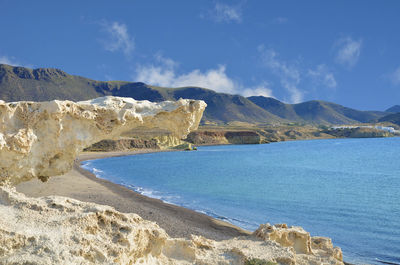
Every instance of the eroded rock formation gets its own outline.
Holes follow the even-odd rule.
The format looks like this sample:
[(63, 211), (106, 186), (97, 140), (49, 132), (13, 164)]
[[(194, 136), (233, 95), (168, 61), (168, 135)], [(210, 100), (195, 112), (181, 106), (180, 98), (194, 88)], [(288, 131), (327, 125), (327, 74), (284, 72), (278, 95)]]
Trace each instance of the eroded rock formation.
[(130, 150), (135, 149), (160, 149), (160, 147), (156, 139), (136, 139), (132, 138), (134, 139), (122, 139), (112, 140), (106, 139), (108, 140), (103, 140), (94, 144), (89, 147), (84, 149), (84, 151), (90, 151), (99, 152), (122, 151)]
[(286, 224), (279, 224), (271, 225), (268, 223), (265, 224), (261, 224), (259, 228), (252, 234), (264, 240), (271, 240), (277, 242), (282, 246), (291, 248), (296, 254), (299, 263), (300, 262), (310, 260), (319, 261), (323, 264), (337, 264), (338, 261), (342, 261), (343, 257), (341, 249), (337, 247), (334, 247), (330, 238), (322, 237), (311, 237), (310, 234), (301, 227), (293, 226), (288, 227)]
[(198, 145), (202, 145), (225, 144), (257, 144), (261, 143), (261, 139), (260, 135), (256, 132), (252, 131), (226, 131), (222, 130), (218, 131), (213, 131), (197, 130), (199, 131), (192, 132), (188, 135), (186, 141)]
[(109, 97), (86, 102), (56, 101), (40, 103), (30, 102), (0, 103), (0, 255), (0, 264), (251, 264), (250, 261), (274, 262), (280, 264), (342, 264), (340, 253), (333, 247), (331, 241), (325, 238), (310, 238), (308, 233), (281, 226), (272, 229), (267, 225), (262, 225), (254, 235), (221, 241), (214, 241), (196, 235), (189, 239), (171, 238), (157, 224), (144, 220), (134, 213), (120, 213), (113, 208), (57, 196), (30, 198), (17, 192), (12, 185), (36, 177), (49, 176), (63, 173), (69, 169), (76, 154), (85, 147), (102, 139), (116, 136), (122, 132), (136, 126), (157, 127), (170, 130), (177, 136), (182, 137), (197, 127), (206, 104), (201, 101), (182, 100), (174, 102), (151, 103), (147, 101), (140, 102), (130, 99)]
[(50, 176), (63, 174), (71, 169), (74, 160), (83, 149), (103, 139), (112, 139), (131, 129), (140, 127), (155, 128), (161, 128), (169, 131), (179, 139), (184, 137), (191, 131), (197, 128), (206, 104), (202, 101), (186, 100), (182, 99), (175, 102), (169, 101), (154, 103), (147, 101), (137, 101), (131, 98), (111, 97), (105, 97), (89, 101), (77, 102), (68, 101), (32, 102), (23, 101), (12, 103), (0, 102), (0, 182), (8, 181), (14, 184), (37, 177), (45, 180)]
[[(57, 196), (37, 198), (30, 198), (16, 192), (14, 188), (7, 186), (1, 186), (0, 194), (0, 264), (152, 264), (242, 264), (254, 260), (274, 262), (278, 264), (343, 264), (340, 256), (335, 256), (334, 249), (329, 239), (321, 238), (312, 242), (312, 253), (299, 253), (290, 244), (286, 245), (263, 237), (263, 232), (259, 231), (256, 236), (241, 237), (220, 241), (213, 241), (200, 236), (194, 236), (190, 239), (171, 238), (155, 223), (144, 220), (134, 213), (120, 213), (111, 207), (78, 201), (73, 199)], [(280, 235), (290, 235), (293, 231), (289, 229), (284, 232), (281, 228)], [(302, 245), (310, 243), (301, 236), (298, 243)]]

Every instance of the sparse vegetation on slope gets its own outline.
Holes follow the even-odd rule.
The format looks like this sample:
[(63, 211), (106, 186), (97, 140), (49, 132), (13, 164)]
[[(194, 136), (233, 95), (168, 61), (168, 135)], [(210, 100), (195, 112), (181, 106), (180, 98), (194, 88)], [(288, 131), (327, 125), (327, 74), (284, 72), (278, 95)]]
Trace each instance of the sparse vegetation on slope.
[(310, 101), (298, 104), (287, 104), (275, 99), (260, 96), (246, 98), (242, 96), (219, 93), (209, 89), (197, 87), (165, 88), (152, 86), (139, 82), (109, 81), (98, 81), (74, 75), (70, 75), (59, 69), (47, 68), (31, 69), (23, 67), (16, 67), (0, 64), (0, 99), (10, 102), (23, 100), (42, 101), (57, 99), (63, 100), (67, 99), (75, 101), (86, 100), (107, 95), (130, 97), (140, 100), (148, 100), (156, 102), (167, 100), (175, 100), (182, 98), (200, 99), (205, 101), (208, 105), (202, 120), (202, 124), (224, 125), (229, 124), (286, 124), (291, 122), (321, 124), (343, 124), (367, 122), (383, 117), (386, 113), (380, 112), (359, 111), (336, 104), (322, 101)]
[(395, 105), (391, 107), (386, 110), (386, 112), (396, 113), (400, 112), (400, 105)]
[(390, 114), (383, 117), (378, 120), (380, 122), (390, 122), (399, 126), (400, 126), (400, 112), (397, 113), (391, 114)]
[(286, 104), (275, 99), (261, 96), (249, 97), (248, 99), (252, 101), (259, 106), (283, 119), (289, 120), (293, 122), (323, 124), (349, 124), (362, 122), (362, 123), (371, 121), (379, 118), (385, 115), (385, 112), (371, 111), (361, 111), (345, 107), (341, 105), (323, 101), (314, 100), (296, 104)]

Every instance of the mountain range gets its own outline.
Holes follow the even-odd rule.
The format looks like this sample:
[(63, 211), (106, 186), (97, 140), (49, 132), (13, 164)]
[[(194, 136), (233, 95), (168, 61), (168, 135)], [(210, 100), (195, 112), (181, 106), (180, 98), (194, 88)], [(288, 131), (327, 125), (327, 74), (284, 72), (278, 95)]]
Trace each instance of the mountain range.
[(396, 113), (400, 112), (400, 105), (397, 105), (393, 106), (387, 109), (386, 112), (389, 112)]
[(380, 122), (390, 122), (399, 126), (400, 126), (400, 112), (396, 113), (395, 113), (387, 115), (383, 117), (378, 120)]
[(130, 97), (140, 100), (160, 101), (167, 100), (176, 100), (180, 98), (201, 99), (208, 104), (201, 123), (227, 124), (235, 122), (241, 122), (253, 124), (299, 123), (326, 124), (350, 124), (355, 123), (377, 121), (395, 112), (400, 112), (399, 105), (391, 107), (386, 111), (362, 111), (345, 107), (341, 105), (324, 101), (314, 100), (296, 104), (287, 104), (273, 98), (260, 96), (244, 97), (240, 95), (234, 95), (223, 93), (219, 93), (209, 89), (197, 87), (191, 87), (169, 88), (152, 86), (139, 82), (113, 81), (98, 81), (83, 77), (69, 74), (61, 70), (52, 68), (43, 68), (33, 69), (0, 64), (0, 99), (6, 101), (18, 101), (22, 100), (43, 101), (57, 99), (79, 101), (108, 95)]

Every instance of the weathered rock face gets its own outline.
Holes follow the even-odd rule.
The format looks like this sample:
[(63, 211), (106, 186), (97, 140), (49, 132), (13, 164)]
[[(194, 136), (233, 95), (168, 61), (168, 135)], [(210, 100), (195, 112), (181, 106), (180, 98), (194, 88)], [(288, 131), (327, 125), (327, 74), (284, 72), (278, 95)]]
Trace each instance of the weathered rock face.
[(276, 242), (285, 247), (290, 247), (296, 254), (297, 262), (301, 263), (305, 260), (311, 261), (312, 260), (322, 262), (319, 264), (341, 264), (343, 260), (343, 257), (341, 249), (333, 246), (331, 239), (323, 237), (313, 237), (301, 227), (293, 226), (289, 227), (285, 224), (280, 224), (272, 225), (268, 224), (261, 224), (260, 226), (253, 234), (259, 238), (266, 240), (271, 240)]
[(196, 132), (192, 132), (187, 136), (186, 141), (198, 145), (204, 145), (223, 144), (229, 144), (228, 140), (225, 137), (225, 132), (223, 131), (194, 131)]
[(229, 142), (229, 143), (234, 144), (259, 144), (261, 140), (260, 135), (257, 133), (253, 131), (236, 131), (238, 132), (232, 131), (230, 131), (225, 133), (225, 136)]
[(14, 188), (7, 186), (0, 186), (0, 264), (132, 264), (210, 264), (250, 264), (246, 262), (256, 260), (266, 262), (291, 265), (298, 264), (343, 264), (340, 259), (335, 258), (334, 250), (330, 241), (324, 238), (314, 240), (312, 244), (312, 250), (315, 254), (305, 254), (297, 253), (293, 247), (288, 247), (262, 236), (261, 230), (256, 236), (241, 237), (220, 241), (213, 241), (200, 236), (194, 236), (190, 239), (171, 238), (157, 224), (144, 220), (134, 213), (120, 213), (112, 207), (83, 202), (68, 198), (56, 196), (37, 198), (30, 198), (16, 192)]
[(123, 139), (111, 140), (107, 139), (109, 140), (103, 140), (94, 144), (89, 147), (84, 149), (84, 151), (92, 151), (97, 152), (99, 151), (103, 152), (118, 151), (122, 151), (134, 149), (160, 149), (157, 139)]
[(259, 144), (261, 141), (260, 135), (253, 131), (207, 131), (201, 130), (203, 131), (195, 131), (190, 133), (187, 137), (186, 141), (198, 145), (203, 145), (224, 144)]
[[(110, 207), (81, 202), (63, 197), (29, 198), (15, 192), (12, 188), (0, 187), (0, 196), (1, 200), (0, 209), (2, 214), (0, 225), (0, 264), (122, 264), (137, 263), (143, 260), (145, 264), (151, 264), (152, 259), (159, 256), (167, 238), (166, 233), (153, 223), (143, 220), (135, 214), (121, 214)], [(3, 214), (6, 209), (8, 214)], [(164, 260), (160, 257), (160, 263)]]
[(133, 128), (141, 127), (156, 128), (161, 128), (170, 132), (179, 139), (184, 137), (192, 130), (197, 128), (206, 105), (203, 101), (181, 100), (175, 102), (169, 101), (154, 103), (147, 101), (137, 101), (131, 98), (111, 97), (105, 97), (89, 101), (79, 102), (66, 101), (34, 102), (20, 102), (10, 103), (0, 102), (0, 182), (8, 182), (15, 184), (37, 177), (45, 181), (50, 176), (62, 174), (70, 170), (73, 162), (79, 152), (92, 144), (104, 139), (112, 139)]
[(289, 247), (293, 247), (296, 253), (303, 254), (312, 254), (311, 243), (311, 239), (310, 234), (300, 227), (292, 227), (288, 228), (286, 224), (271, 225), (267, 223), (267, 224), (260, 225), (260, 227), (253, 233), (257, 236), (265, 240), (271, 240), (275, 241), (279, 243), (283, 246)]
[(336, 137), (347, 138), (371, 138), (388, 137), (393, 136), (395, 135), (391, 133), (386, 131), (380, 130), (374, 128), (356, 127), (354, 128), (345, 128), (329, 129), (325, 131), (324, 132), (334, 136)]

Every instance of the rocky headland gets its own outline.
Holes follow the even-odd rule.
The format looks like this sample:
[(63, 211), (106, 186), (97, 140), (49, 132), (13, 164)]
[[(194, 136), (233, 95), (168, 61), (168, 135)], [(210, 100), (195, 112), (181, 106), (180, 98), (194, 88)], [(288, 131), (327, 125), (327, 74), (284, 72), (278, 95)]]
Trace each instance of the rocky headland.
[(214, 130), (198, 130), (190, 133), (185, 140), (196, 145), (208, 145), (229, 144), (258, 144), (263, 143), (260, 134), (255, 131), (236, 131)]
[(206, 105), (203, 101), (185, 100), (152, 103), (148, 101), (138, 101), (128, 98), (106, 97), (89, 101), (79, 102), (65, 101), (0, 103), (0, 264), (7, 264), (343, 264), (341, 250), (333, 246), (329, 238), (312, 237), (300, 227), (289, 227), (285, 225), (262, 225), (254, 234), (220, 240), (208, 239), (200, 235), (193, 235), (189, 238), (173, 238), (155, 223), (143, 219), (135, 213), (122, 213), (109, 206), (58, 196), (50, 196), (34, 198), (26, 196), (16, 191), (15, 185), (35, 179), (46, 181), (50, 177), (66, 173), (71, 170), (78, 154), (85, 148), (104, 139), (112, 139), (129, 130), (136, 128), (158, 128), (169, 131), (180, 140), (197, 128)]
[(83, 151), (105, 152), (114, 151), (121, 151), (143, 149), (192, 149), (191, 145), (196, 146), (209, 145), (248, 144), (262, 144), (274, 142), (298, 140), (324, 139), (339, 138), (375, 138), (399, 136), (400, 132), (395, 125), (381, 123), (379, 124), (369, 124), (333, 126), (290, 125), (250, 126), (246, 127), (238, 126), (201, 126), (196, 130), (189, 133), (185, 139), (179, 139), (167, 133), (158, 131), (154, 131), (150, 134), (137, 131), (132, 131), (124, 134), (121, 138), (114, 140), (107, 139), (94, 144)]

